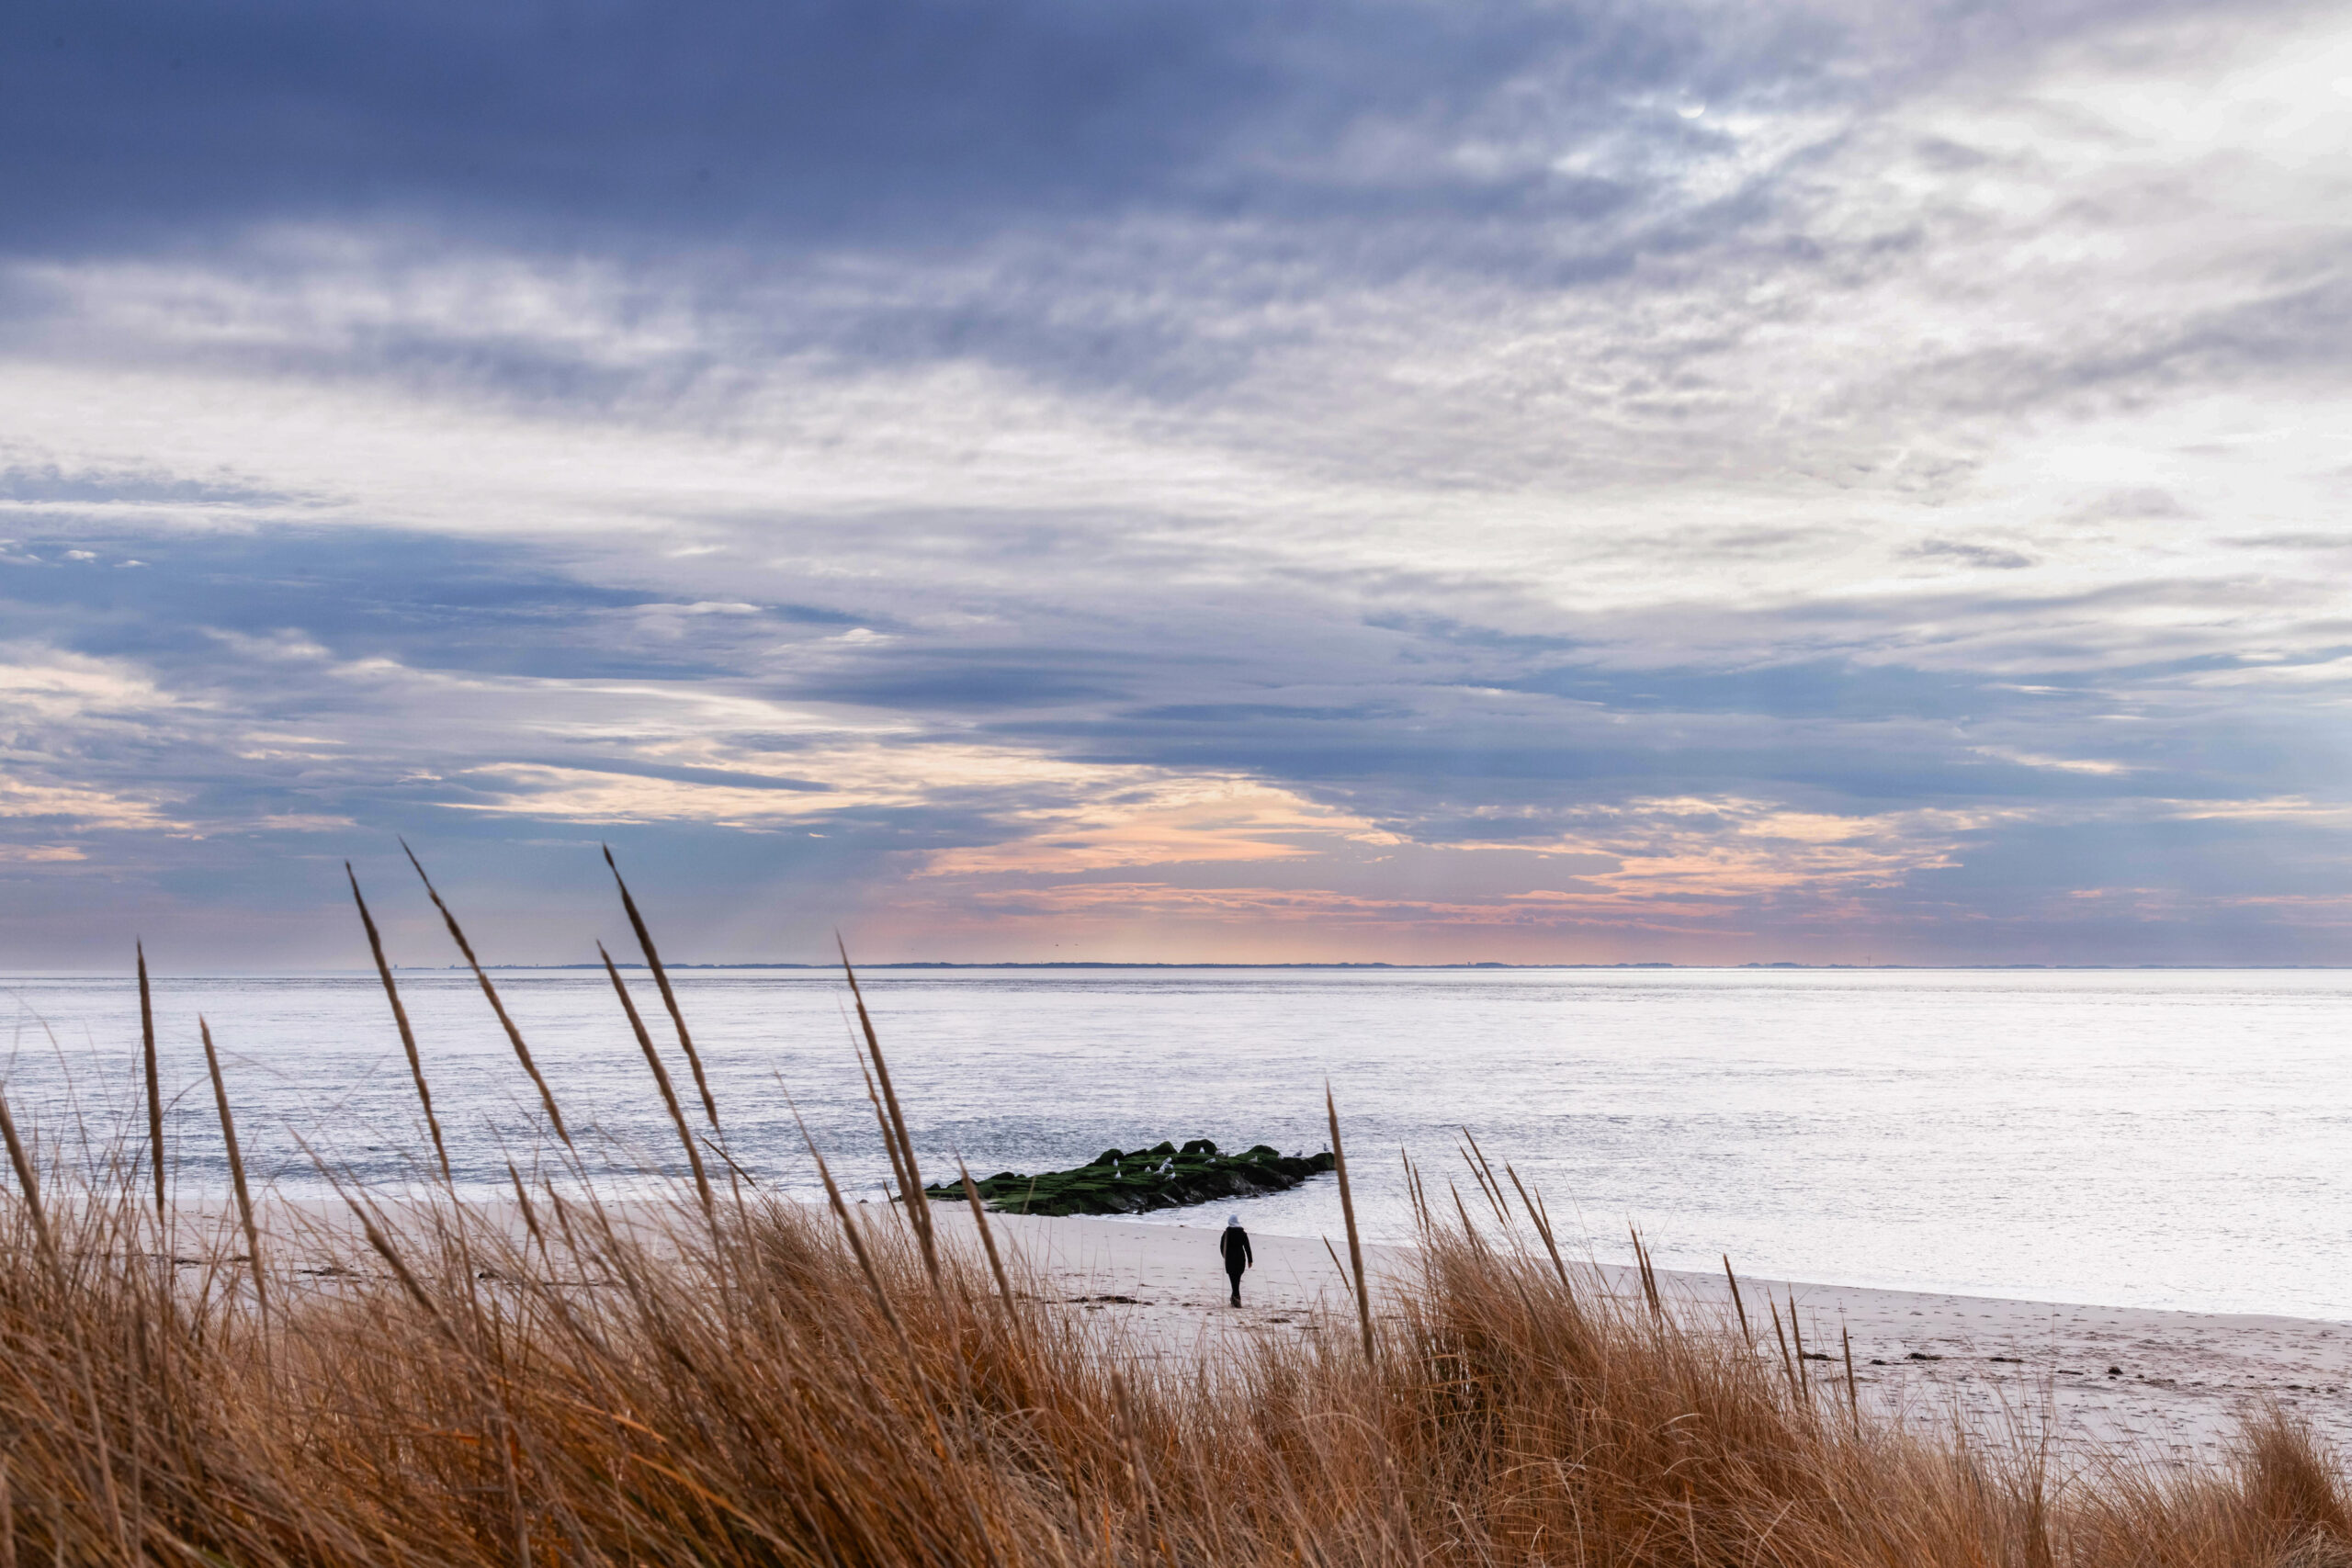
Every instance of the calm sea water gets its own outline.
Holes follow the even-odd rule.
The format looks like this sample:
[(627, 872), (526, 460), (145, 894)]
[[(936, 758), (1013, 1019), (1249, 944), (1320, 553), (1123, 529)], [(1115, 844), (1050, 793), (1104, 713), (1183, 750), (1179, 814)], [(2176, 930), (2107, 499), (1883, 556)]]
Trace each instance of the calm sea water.
[[(1638, 1220), (1662, 1263), (1813, 1280), (2135, 1305), (2352, 1315), (2352, 975), (2331, 972), (881, 970), (867, 990), (930, 1171), (1049, 1168), (1169, 1138), (1321, 1149), (1325, 1079), (1337, 1089), (1370, 1232), (1408, 1235), (1396, 1153), (1410, 1150), (1442, 1195), (1465, 1124), (1498, 1165), (1507, 1156), (1602, 1258), (1623, 1258), (1625, 1223)], [(251, 1158), (288, 1190), (322, 1189), (291, 1132), (374, 1183), (410, 1181), (426, 1145), (390, 1012), (372, 976), (161, 979), (155, 998), (183, 1184), (226, 1185), (195, 1021), (211, 1020)], [(886, 1173), (850, 1049), (840, 980), (816, 972), (697, 971), (679, 987), (739, 1158), (765, 1184), (814, 1192), (786, 1093), (846, 1181), (874, 1198)], [(0, 983), (10, 1101), (48, 1134), (103, 1135), (136, 1105), (137, 998), (124, 979), (19, 977)], [(572, 1123), (596, 1128), (616, 1179), (674, 1156), (652, 1082), (601, 973), (505, 972), (496, 978)], [(401, 977), (462, 1179), (489, 1186), (537, 1145), (532, 1094), (471, 979), (434, 971)], [(1244, 1205), (1249, 1224), (1270, 1234), (1340, 1234), (1329, 1180)], [(639, 1003), (666, 1034), (650, 983)]]

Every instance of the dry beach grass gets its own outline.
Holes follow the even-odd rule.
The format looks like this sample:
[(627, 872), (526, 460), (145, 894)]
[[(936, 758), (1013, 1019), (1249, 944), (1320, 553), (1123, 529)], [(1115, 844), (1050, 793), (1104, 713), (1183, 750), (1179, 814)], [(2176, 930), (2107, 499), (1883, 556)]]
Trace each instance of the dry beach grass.
[[(64, 1161), (5, 1126), (19, 1193), (0, 1217), (0, 1568), (56, 1562), (351, 1563), (1350, 1563), (2245, 1565), (2352, 1563), (2352, 1514), (2335, 1466), (2282, 1416), (2256, 1421), (2225, 1469), (2101, 1465), (2057, 1475), (2035, 1447), (1926, 1437), (1856, 1409), (1840, 1366), (1752, 1353), (1736, 1325), (1611, 1292), (1551, 1250), (1539, 1201), (1473, 1157), (1473, 1190), (1426, 1201), (1417, 1267), (1381, 1285), (1351, 1334), (1259, 1342), (1182, 1368), (1124, 1356), (1117, 1338), (1045, 1302), (1011, 1253), (942, 1245), (924, 1212), (810, 1208), (773, 1199), (733, 1172), (714, 1104), (686, 1101), (635, 1010), (631, 1018), (689, 1164), (672, 1203), (624, 1222), (553, 1142), (548, 1180), (515, 1176), (513, 1226), (448, 1195), (389, 1208), (350, 1192), (356, 1258), (348, 1272), (298, 1274), (251, 1225), (242, 1253), (176, 1266), (176, 1213), (136, 1141), (115, 1159)], [(920, 1184), (913, 1145), (867, 1020), (877, 1128), (906, 1188)], [(665, 979), (656, 979), (695, 1085), (702, 1078)]]

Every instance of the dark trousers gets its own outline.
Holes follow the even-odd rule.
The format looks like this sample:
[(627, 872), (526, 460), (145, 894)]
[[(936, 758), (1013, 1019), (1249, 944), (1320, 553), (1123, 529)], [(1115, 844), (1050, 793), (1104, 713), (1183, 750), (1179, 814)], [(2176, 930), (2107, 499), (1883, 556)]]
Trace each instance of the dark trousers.
[(1239, 1269), (1228, 1269), (1228, 1276), (1231, 1287), (1231, 1304), (1237, 1306), (1240, 1305), (1239, 1287), (1243, 1271)]

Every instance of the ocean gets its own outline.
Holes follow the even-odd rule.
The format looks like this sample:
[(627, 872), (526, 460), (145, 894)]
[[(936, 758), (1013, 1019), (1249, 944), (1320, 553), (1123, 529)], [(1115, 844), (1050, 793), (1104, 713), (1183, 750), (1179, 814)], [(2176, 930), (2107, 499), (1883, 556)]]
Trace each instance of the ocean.
[[(1368, 1235), (1409, 1238), (1399, 1153), (1410, 1153), (1442, 1203), (1450, 1179), (1476, 1214), (1483, 1203), (1458, 1152), (1466, 1127), (1498, 1168), (1508, 1159), (1593, 1256), (1622, 1261), (1635, 1223), (1661, 1265), (1842, 1283), (2120, 1305), (2352, 1317), (2352, 973), (2333, 971), (1042, 969), (875, 969), (865, 989), (930, 1176), (1065, 1168), (1102, 1151), (1207, 1136), (1229, 1151), (1268, 1142), (1289, 1153), (1326, 1147), (1324, 1085), (1336, 1093)], [(177, 1181), (218, 1190), (228, 1181), (196, 1031), (198, 1013), (210, 1020), (253, 1169), (287, 1192), (327, 1190), (313, 1156), (388, 1190), (421, 1180), (428, 1147), (389, 1009), (372, 975), (159, 978), (154, 989)], [(852, 1050), (841, 976), (816, 970), (693, 970), (676, 976), (737, 1161), (757, 1183), (801, 1197), (818, 1191), (792, 1106), (854, 1195), (881, 1201), (888, 1175)], [(0, 983), (10, 1033), (5, 1089), (19, 1120), (95, 1158), (139, 1126), (137, 997), (129, 977), (13, 977)], [(601, 971), (492, 972), (567, 1115), (616, 1190), (681, 1162), (651, 1079)], [(541, 1146), (534, 1094), (470, 976), (436, 969), (400, 975), (462, 1182), (491, 1192)], [(1329, 1178), (1287, 1193), (1152, 1220), (1219, 1224), (1229, 1207), (1263, 1233), (1341, 1235), (1336, 1191)], [(648, 976), (628, 974), (690, 1109), (694, 1091)]]

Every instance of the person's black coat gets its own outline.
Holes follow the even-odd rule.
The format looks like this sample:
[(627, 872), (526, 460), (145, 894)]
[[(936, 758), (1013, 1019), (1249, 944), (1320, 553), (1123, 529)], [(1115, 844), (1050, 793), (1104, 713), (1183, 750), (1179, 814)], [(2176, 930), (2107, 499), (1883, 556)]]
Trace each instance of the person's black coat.
[(1245, 1230), (1238, 1226), (1228, 1226), (1224, 1231), (1219, 1244), (1227, 1272), (1238, 1277), (1254, 1263), (1250, 1239)]

